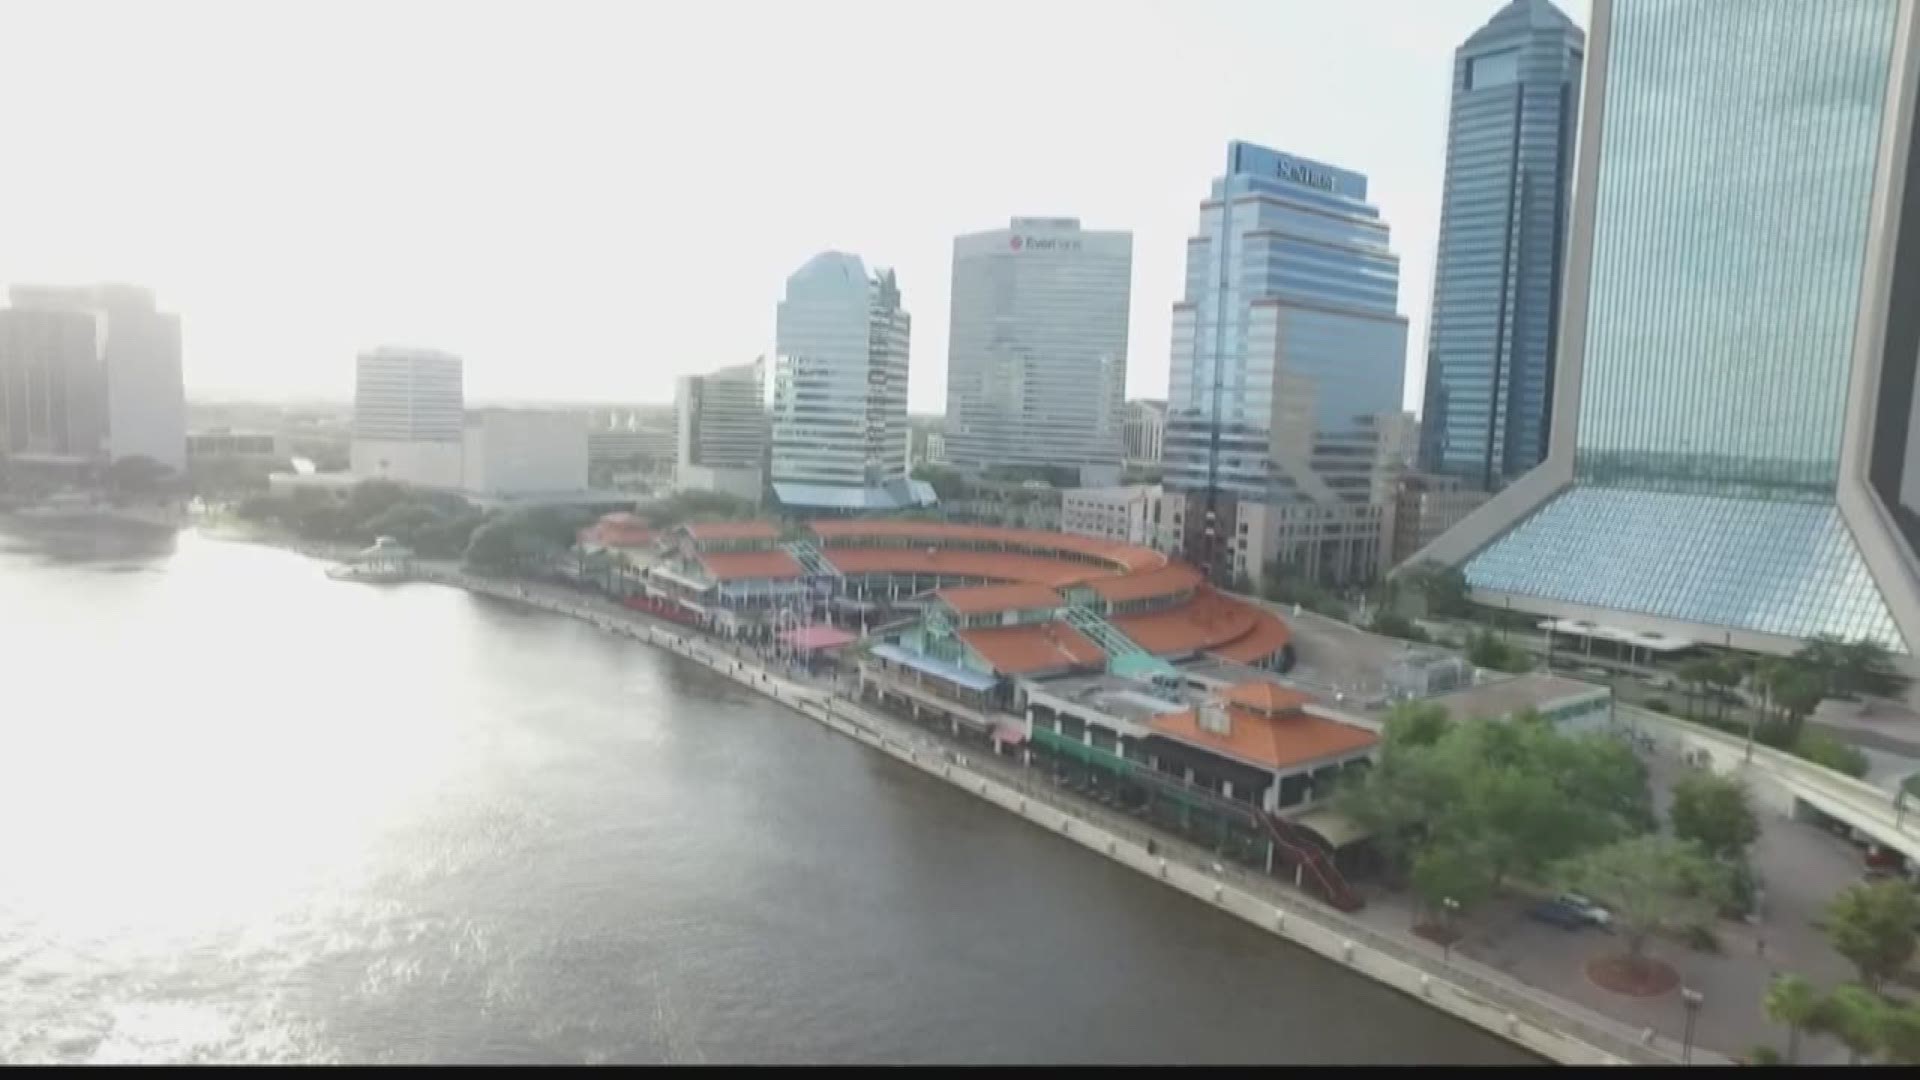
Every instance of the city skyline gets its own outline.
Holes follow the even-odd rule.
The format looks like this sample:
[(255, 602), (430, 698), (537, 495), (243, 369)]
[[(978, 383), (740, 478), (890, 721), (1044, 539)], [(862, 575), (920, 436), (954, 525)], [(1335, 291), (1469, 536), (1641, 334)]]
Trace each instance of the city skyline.
[[(999, 9), (932, 12), (899, 56), (852, 64), (871, 5), (729, 6), (690, 14), (687, 55), (632, 56), (639, 16), (611, 5), (566, 5), (532, 22), (495, 8), (412, 6), (381, 14), (380, 33), (365, 32), (362, 7), (330, 4), (325, 19), (214, 4), (106, 8), (119, 32), (102, 41), (98, 4), (23, 10), (14, 21), (46, 45), (0, 76), (0, 87), (41, 102), (14, 137), (20, 153), (58, 164), (20, 177), (0, 282), (136, 281), (168, 298), (185, 323), (187, 388), (194, 397), (348, 398), (354, 354), (387, 341), (443, 348), (467, 358), (473, 399), (671, 401), (674, 378), (767, 353), (783, 275), (817, 250), (850, 250), (901, 273), (925, 331), (914, 345), (910, 406), (917, 414), (943, 411), (951, 238), (1032, 214), (1070, 215), (1136, 236), (1126, 397), (1165, 397), (1169, 305), (1179, 295), (1191, 192), (1214, 174), (1221, 145), (1238, 138), (1364, 169), (1401, 242), (1410, 337), (1405, 404), (1417, 411), (1443, 166), (1451, 48), (1502, 6), (1498, 0), (1384, 0), (1376, 4), (1051, 5), (1017, 12), (1024, 38), (1060, 40), (1098, 24), (1102, 48), (1048, 52), (1047, 64), (1011, 64), (983, 85), (954, 71), (1004, 43)], [(699, 125), (654, 107), (670, 84), (708, 86), (700, 44), (747, 13), (771, 29), (737, 59), (794, 73), (777, 101), (718, 86)], [(104, 94), (78, 76), (82, 54), (144, 86), (139, 99)], [(1069, 94), (1107, 107), (1081, 111), (1068, 129), (1025, 105)], [(342, 78), (340, 72), (418, 67), (423, 56), (438, 77), (417, 82)], [(880, 104), (889, 139), (869, 140), (863, 110), (823, 108), (854, 95)], [(750, 197), (772, 161), (808, 162), (783, 174), (781, 199)], [(532, 77), (502, 80), (496, 55), (511, 47)], [(139, 185), (105, 162), (131, 152), (147, 164)], [(1349, 107), (1321, 109), (1307, 84), (1341, 95)], [(1569, 0), (1557, 6), (1584, 26), (1587, 3)], [(253, 48), (213, 50), (196, 42), (239, 39)], [(462, 30), (452, 51), (442, 45), (447, 16)]]

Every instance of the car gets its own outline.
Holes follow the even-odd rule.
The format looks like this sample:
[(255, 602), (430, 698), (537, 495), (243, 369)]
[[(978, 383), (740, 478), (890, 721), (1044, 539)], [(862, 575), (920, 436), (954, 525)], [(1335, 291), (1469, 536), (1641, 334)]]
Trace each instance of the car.
[(1590, 920), (1584, 912), (1562, 901), (1555, 899), (1540, 901), (1530, 906), (1527, 911), (1529, 917), (1564, 930), (1576, 930), (1590, 925)]
[(1609, 927), (1611, 923), (1611, 913), (1604, 907), (1576, 893), (1564, 893), (1556, 898), (1557, 901), (1581, 913), (1584, 918), (1593, 925), (1603, 928)]

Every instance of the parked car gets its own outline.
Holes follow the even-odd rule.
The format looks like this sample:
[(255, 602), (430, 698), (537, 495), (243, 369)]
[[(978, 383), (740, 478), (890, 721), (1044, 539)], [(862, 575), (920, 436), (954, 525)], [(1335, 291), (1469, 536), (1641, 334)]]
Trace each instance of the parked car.
[(1539, 901), (1528, 908), (1528, 917), (1564, 930), (1577, 930), (1590, 925), (1591, 920), (1584, 912), (1558, 899)]
[(1556, 898), (1558, 902), (1567, 906), (1578, 912), (1591, 924), (1603, 928), (1611, 927), (1611, 913), (1604, 907), (1576, 893), (1564, 893)]

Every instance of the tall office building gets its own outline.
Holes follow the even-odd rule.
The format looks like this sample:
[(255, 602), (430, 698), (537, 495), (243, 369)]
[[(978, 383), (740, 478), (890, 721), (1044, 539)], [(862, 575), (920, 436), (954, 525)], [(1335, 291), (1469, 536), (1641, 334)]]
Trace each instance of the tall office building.
[(831, 251), (817, 256), (789, 277), (777, 317), (777, 349), (772, 428), (771, 482), (776, 496), (785, 506), (816, 509), (887, 510), (931, 500), (928, 487), (908, 481), (907, 383), (910, 322), (893, 272), (883, 270), (870, 277), (858, 256)]
[(1920, 22), (1915, 0), (1695, 0), (1689, 3), (1594, 0), (1551, 450), (1545, 461), (1418, 555), (1461, 566), (1476, 599), (1524, 611), (1771, 653), (1789, 653), (1815, 634), (1872, 639), (1909, 658), (1920, 635), (1920, 440), (1914, 436), (1920, 325), (1920, 181), (1914, 154), (1916, 85), (1920, 83)]
[(1547, 453), (1554, 359), (1585, 35), (1548, 0), (1512, 0), (1455, 52), (1445, 185), (1428, 343), (1421, 462), (1426, 472), (1454, 477), (1483, 490), (1496, 489), (1537, 465)]
[(950, 464), (971, 472), (1002, 466), (1078, 468), (1083, 482), (1111, 483), (1118, 477), (1123, 455), (1121, 434), (1126, 373), (1132, 241), (1128, 232), (1083, 230), (1073, 218), (1014, 218), (1008, 228), (960, 236), (954, 243), (945, 443)]
[(0, 313), (0, 428), (8, 432), (2, 442), (16, 452), (111, 460), (142, 456), (178, 471), (186, 467), (186, 433), (179, 316), (157, 310), (151, 292), (125, 284), (80, 287), (16, 286), (10, 290), (11, 306)]
[(459, 358), (437, 350), (384, 346), (360, 354), (357, 363), (351, 466), (355, 474), (426, 487), (459, 488), (463, 481), (463, 364)]
[(1123, 443), (1126, 463), (1130, 465), (1155, 466), (1161, 461), (1166, 423), (1166, 402), (1146, 399), (1137, 399), (1126, 403), (1123, 430)]
[(1276, 561), (1302, 574), (1333, 581), (1370, 578), (1387, 567), (1394, 486), (1412, 443), (1411, 418), (1400, 412), (1408, 325), (1398, 311), (1398, 261), (1362, 174), (1236, 141), (1229, 146), (1227, 169), (1201, 207), (1201, 231), (1188, 241), (1185, 297), (1174, 305), (1169, 399), (1162, 462), (1169, 499), (1163, 505), (1165, 542), (1222, 581), (1241, 574), (1257, 579)]
[(715, 492), (757, 502), (762, 494), (769, 425), (763, 394), (763, 362), (758, 360), (702, 375), (680, 377), (676, 387), (676, 489)]

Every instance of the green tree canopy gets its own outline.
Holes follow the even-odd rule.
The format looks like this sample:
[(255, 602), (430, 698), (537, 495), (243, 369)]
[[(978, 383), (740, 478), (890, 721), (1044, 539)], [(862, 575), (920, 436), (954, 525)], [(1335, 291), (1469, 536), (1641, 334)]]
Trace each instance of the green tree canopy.
[(1886, 1007), (1877, 995), (1861, 986), (1849, 984), (1834, 988), (1821, 1003), (1817, 1010), (1811, 1027), (1831, 1035), (1848, 1048), (1850, 1064), (1857, 1064), (1862, 1057), (1878, 1050), (1883, 1028), (1883, 1017)]
[(1863, 985), (1874, 990), (1902, 970), (1915, 953), (1915, 923), (1920, 920), (1920, 897), (1905, 881), (1889, 880), (1852, 885), (1834, 898), (1827, 910), (1827, 935), (1835, 950), (1855, 965)]
[(1563, 883), (1608, 905), (1634, 963), (1643, 960), (1647, 943), (1655, 933), (1681, 931), (1708, 924), (1728, 896), (1727, 872), (1693, 842), (1656, 834), (1646, 834), (1617, 841), (1569, 861), (1562, 869)]
[(1722, 860), (1738, 861), (1759, 835), (1759, 822), (1751, 807), (1745, 787), (1736, 779), (1704, 771), (1690, 772), (1674, 785), (1670, 817), (1675, 834), (1681, 838), (1696, 841), (1711, 855)]
[(1491, 631), (1484, 628), (1474, 633), (1470, 640), (1467, 651), (1467, 660), (1482, 668), (1516, 674), (1531, 671), (1534, 661), (1524, 650), (1516, 647), (1498, 637)]
[(1787, 973), (1775, 976), (1766, 993), (1764, 1005), (1768, 1018), (1788, 1029), (1786, 1062), (1790, 1064), (1797, 1062), (1800, 1036), (1817, 1020), (1821, 1003), (1821, 996), (1811, 983), (1799, 975)]

